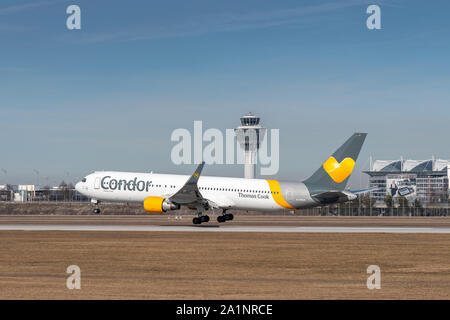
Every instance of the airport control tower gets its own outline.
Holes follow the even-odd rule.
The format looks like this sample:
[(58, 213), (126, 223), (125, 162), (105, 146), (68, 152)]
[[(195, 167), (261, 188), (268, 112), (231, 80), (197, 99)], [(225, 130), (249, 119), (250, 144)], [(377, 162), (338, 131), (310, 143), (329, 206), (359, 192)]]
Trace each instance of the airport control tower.
[(244, 152), (244, 177), (250, 179), (255, 178), (257, 152), (264, 137), (266, 132), (266, 128), (262, 127), (259, 123), (261, 119), (250, 112), (239, 119), (242, 125), (234, 129), (237, 139), (237, 140)]

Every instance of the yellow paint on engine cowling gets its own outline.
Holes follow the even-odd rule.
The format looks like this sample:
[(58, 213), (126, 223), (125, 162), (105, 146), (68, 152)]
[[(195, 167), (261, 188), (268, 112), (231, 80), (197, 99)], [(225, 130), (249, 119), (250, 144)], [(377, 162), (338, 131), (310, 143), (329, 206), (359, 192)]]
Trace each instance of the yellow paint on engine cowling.
[(165, 212), (163, 209), (163, 201), (166, 199), (162, 197), (147, 197), (144, 201), (144, 210), (148, 212), (161, 213)]

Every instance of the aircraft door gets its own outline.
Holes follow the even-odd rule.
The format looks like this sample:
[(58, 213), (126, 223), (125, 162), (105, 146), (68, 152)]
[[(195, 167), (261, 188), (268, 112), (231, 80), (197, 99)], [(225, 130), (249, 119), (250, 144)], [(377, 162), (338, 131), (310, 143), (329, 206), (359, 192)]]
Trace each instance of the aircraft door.
[(95, 180), (94, 185), (94, 189), (99, 189), (100, 187), (100, 177), (96, 177)]

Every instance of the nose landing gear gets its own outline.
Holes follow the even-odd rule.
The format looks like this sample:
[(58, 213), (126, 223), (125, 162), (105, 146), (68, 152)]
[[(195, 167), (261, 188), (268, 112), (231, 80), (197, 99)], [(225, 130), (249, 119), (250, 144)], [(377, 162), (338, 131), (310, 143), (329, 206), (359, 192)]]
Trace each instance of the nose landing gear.
[(94, 205), (93, 213), (96, 214), (100, 214), (101, 210), (100, 211), (99, 205), (100, 201), (93, 199), (91, 201)]

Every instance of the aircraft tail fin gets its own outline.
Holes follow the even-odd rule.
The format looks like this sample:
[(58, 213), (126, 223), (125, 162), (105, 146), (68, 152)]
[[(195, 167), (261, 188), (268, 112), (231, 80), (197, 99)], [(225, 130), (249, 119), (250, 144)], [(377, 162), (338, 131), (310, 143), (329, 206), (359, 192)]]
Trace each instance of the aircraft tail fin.
[(361, 149), (367, 135), (367, 133), (354, 133), (339, 149), (332, 154), (315, 173), (306, 180), (304, 182), (310, 191), (314, 190), (314, 192), (320, 192), (328, 190), (344, 190), (348, 180), (352, 172)]

